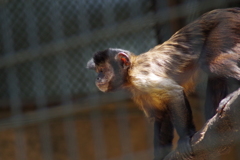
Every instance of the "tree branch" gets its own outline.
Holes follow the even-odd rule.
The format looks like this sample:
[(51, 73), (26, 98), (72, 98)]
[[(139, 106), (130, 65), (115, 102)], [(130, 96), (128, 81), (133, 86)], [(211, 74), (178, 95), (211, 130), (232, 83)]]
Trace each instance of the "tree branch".
[(239, 139), (240, 129), (240, 93), (240, 89), (239, 89), (223, 99), (220, 105), (224, 107), (221, 113), (216, 113), (210, 120), (206, 122), (202, 129), (195, 133), (191, 140), (190, 145), (192, 146), (192, 150), (193, 154), (186, 157), (181, 153), (180, 148), (177, 148), (166, 156), (164, 160), (168, 160), (189, 159), (194, 160), (209, 159), (209, 157), (215, 157), (220, 155), (227, 151), (231, 146), (235, 142)]

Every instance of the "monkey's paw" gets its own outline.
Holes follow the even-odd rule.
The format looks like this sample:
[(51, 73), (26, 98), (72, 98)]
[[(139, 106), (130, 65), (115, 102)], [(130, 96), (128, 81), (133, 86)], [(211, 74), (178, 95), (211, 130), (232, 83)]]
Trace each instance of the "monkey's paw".
[(227, 106), (233, 97), (235, 95), (232, 93), (225, 98), (220, 101), (222, 102), (220, 102), (218, 107), (217, 110), (216, 110), (219, 115), (222, 115), (224, 111), (225, 106)]
[(187, 136), (184, 138), (179, 139), (178, 144), (178, 150), (180, 154), (179, 155), (179, 159), (188, 159), (193, 157), (193, 152), (191, 144), (191, 138)]

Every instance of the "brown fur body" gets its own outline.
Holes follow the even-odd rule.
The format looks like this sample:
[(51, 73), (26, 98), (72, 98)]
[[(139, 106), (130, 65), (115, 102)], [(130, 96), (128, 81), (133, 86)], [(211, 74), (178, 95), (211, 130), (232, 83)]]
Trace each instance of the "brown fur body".
[[(233, 77), (239, 80), (240, 78), (240, 71), (237, 65), (240, 61), (240, 9), (230, 9), (226, 10), (216, 10), (204, 15), (194, 22), (183, 28), (173, 35), (169, 40), (145, 53), (132, 58), (132, 64), (128, 74), (129, 76), (129, 81), (135, 102), (138, 103), (149, 117), (155, 117), (157, 110), (164, 110), (169, 100), (175, 98), (171, 91), (175, 89), (180, 89), (179, 85), (183, 87), (185, 93), (191, 92), (194, 88), (194, 84), (197, 82), (199, 69), (201, 69), (210, 74), (215, 74), (218, 76), (229, 77)], [(172, 81), (170, 86), (168, 81)]]
[(119, 88), (126, 88), (132, 92), (134, 101), (140, 106), (147, 116), (155, 118), (154, 125), (154, 154), (156, 159), (163, 159), (171, 150), (171, 144), (173, 136), (173, 126), (175, 127), (180, 139), (181, 148), (183, 148), (185, 155), (191, 154), (191, 148), (186, 144), (195, 132), (195, 128), (192, 119), (191, 109), (185, 94), (192, 91), (198, 80), (198, 74), (201, 69), (208, 74), (208, 80), (206, 102), (206, 117), (209, 118), (216, 113), (216, 108), (221, 100), (227, 95), (229, 86), (236, 90), (236, 86), (230, 84), (228, 79), (233, 79), (239, 83), (240, 77), (240, 8), (232, 8), (228, 9), (222, 9), (214, 10), (205, 14), (195, 21), (175, 33), (169, 40), (145, 53), (135, 56), (131, 52), (120, 49), (109, 49), (95, 53), (94, 57), (87, 63), (87, 68), (95, 70), (98, 74), (96, 81), (97, 86), (102, 92), (112, 91)]

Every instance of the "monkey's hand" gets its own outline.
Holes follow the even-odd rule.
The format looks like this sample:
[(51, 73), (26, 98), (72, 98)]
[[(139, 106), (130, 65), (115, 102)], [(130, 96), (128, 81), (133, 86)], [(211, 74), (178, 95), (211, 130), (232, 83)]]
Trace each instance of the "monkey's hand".
[(224, 111), (225, 106), (226, 106), (230, 103), (231, 103), (234, 96), (234, 93), (229, 94), (226, 98), (225, 98), (220, 101), (222, 102), (220, 102), (218, 107), (217, 110), (216, 110), (219, 115), (222, 115)]
[[(173, 151), (166, 156), (165, 155), (164, 160), (170, 160), (174, 159), (175, 160), (175, 159), (180, 160), (190, 159), (194, 157), (193, 148), (192, 150), (191, 142), (191, 138), (187, 136), (188, 137), (183, 138), (178, 141), (178, 145), (175, 151)], [(172, 158), (173, 157), (175, 158)]]
[(178, 149), (180, 153), (182, 159), (185, 159), (193, 156), (193, 152), (191, 144), (191, 137), (186, 136), (185, 138), (179, 140), (178, 143)]

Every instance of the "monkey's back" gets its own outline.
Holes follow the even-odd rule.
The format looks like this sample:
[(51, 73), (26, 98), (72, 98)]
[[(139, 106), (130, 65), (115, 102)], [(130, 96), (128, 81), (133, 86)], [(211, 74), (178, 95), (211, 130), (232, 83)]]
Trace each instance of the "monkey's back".
[[(201, 52), (199, 59), (199, 64), (203, 70), (210, 74), (215, 74), (219, 76), (230, 77), (234, 76), (234, 74), (238, 75), (234, 68), (237, 67), (240, 60), (240, 8), (231, 8), (229, 9), (217, 10), (214, 12), (216, 16), (212, 15), (212, 20), (217, 22), (216, 26), (209, 31), (206, 36)], [(209, 19), (209, 16), (205, 17)]]
[(203, 70), (209, 74), (217, 74), (221, 76), (226, 76), (230, 71), (232, 75), (236, 73), (230, 69), (239, 64), (240, 56), (240, 8), (231, 8), (229, 9), (220, 9), (214, 10), (205, 14), (195, 21), (184, 27), (173, 35), (169, 40), (155, 47), (149, 51), (138, 56), (134, 62), (133, 68), (137, 65), (137, 69), (132, 71), (132, 76), (137, 75), (140, 77), (145, 77), (154, 75), (165, 78), (171, 78), (177, 83), (184, 87), (186, 91), (191, 91), (196, 81), (199, 69)]
[[(216, 63), (221, 64), (222, 61), (231, 60), (239, 62), (240, 46), (240, 8), (228, 8), (226, 9), (217, 9), (209, 12), (203, 15), (195, 21), (184, 27), (173, 35), (169, 40), (170, 42), (174, 42), (178, 45), (173, 46), (177, 49), (175, 50), (180, 50), (182, 54), (194, 55), (199, 56), (197, 62), (200, 67), (201, 68), (208, 73), (213, 73), (214, 69), (212, 65), (215, 65)], [(182, 46), (187, 46), (184, 51)]]

